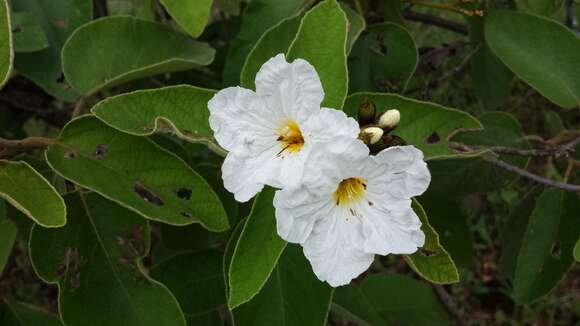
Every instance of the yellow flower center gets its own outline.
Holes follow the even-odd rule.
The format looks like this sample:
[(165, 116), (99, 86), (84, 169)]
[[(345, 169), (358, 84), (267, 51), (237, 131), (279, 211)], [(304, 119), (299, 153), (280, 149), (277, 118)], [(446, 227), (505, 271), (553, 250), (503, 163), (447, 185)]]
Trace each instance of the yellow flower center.
[(367, 186), (366, 184), (367, 180), (362, 178), (348, 178), (341, 181), (338, 186), (336, 190), (333, 194), (334, 199), (337, 206), (343, 205), (347, 205), (354, 202), (361, 200), (364, 196), (365, 191)]
[(304, 139), (302, 135), (301, 131), (297, 123), (293, 120), (287, 120), (278, 130), (278, 141), (282, 144), (282, 149), (279, 154), (281, 154), (286, 151), (293, 153), (298, 153), (304, 145)]

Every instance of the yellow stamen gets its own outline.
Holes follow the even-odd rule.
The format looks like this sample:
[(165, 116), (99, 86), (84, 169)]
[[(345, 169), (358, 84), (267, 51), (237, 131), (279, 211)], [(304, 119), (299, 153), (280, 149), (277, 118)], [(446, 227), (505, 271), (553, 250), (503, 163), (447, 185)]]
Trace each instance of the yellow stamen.
[(342, 205), (347, 205), (353, 202), (361, 200), (364, 196), (365, 191), (367, 186), (366, 184), (367, 180), (362, 178), (348, 178), (341, 181), (338, 186), (336, 190), (333, 194), (334, 199), (337, 206)]
[(278, 141), (282, 144), (282, 149), (279, 154), (281, 154), (286, 151), (293, 153), (298, 153), (304, 144), (304, 139), (302, 135), (301, 131), (297, 123), (293, 120), (287, 120), (278, 130)]

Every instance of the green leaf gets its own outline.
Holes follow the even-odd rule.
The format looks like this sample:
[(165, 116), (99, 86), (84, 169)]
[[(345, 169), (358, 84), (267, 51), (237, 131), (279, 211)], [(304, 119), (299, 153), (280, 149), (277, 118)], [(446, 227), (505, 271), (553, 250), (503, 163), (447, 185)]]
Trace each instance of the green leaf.
[(60, 320), (54, 315), (31, 305), (11, 300), (4, 299), (1, 303), (5, 303), (0, 305), (0, 325), (7, 326), (63, 326)]
[(362, 284), (361, 289), (366, 298), (373, 306), (375, 311), (379, 313), (388, 324), (405, 325), (449, 325), (449, 321), (447, 313), (438, 298), (433, 291), (430, 286), (415, 280), (407, 276), (395, 274), (374, 274), (368, 276)]
[(208, 21), (212, 4), (212, 0), (198, 0), (194, 1), (182, 0), (161, 0), (161, 2), (167, 10), (168, 12), (183, 29), (189, 34), (194, 37), (198, 37), (203, 31)]
[(64, 45), (62, 55), (64, 73), (71, 86), (82, 93), (90, 94), (103, 88), (117, 85), (130, 81), (162, 73), (187, 70), (210, 64), (213, 60), (215, 51), (208, 44), (191, 40), (188, 36), (174, 31), (166, 26), (156, 23), (125, 16), (117, 16), (98, 19), (84, 25), (75, 31)]
[(577, 55), (580, 51), (580, 39), (570, 30), (557, 22), (537, 16), (517, 12), (501, 10), (490, 12), (485, 25), (485, 38), (490, 48), (515, 74), (551, 101), (565, 108), (577, 107), (580, 103), (580, 76), (577, 72), (578, 60)]
[(60, 175), (86, 188), (93, 190), (150, 219), (174, 225), (186, 225), (199, 222), (210, 231), (225, 231), (229, 225), (224, 209), (219, 199), (208, 183), (177, 156), (161, 148), (148, 139), (123, 133), (109, 127), (92, 116), (85, 116), (74, 120), (65, 126), (56, 144), (50, 147), (46, 153), (47, 162)]
[(223, 261), (223, 271), (224, 281), (226, 289), (226, 295), (229, 302), (229, 271), (234, 252), (240, 236), (243, 229), (247, 220), (247, 216), (237, 223), (237, 224), (231, 233), (226, 245), (224, 252)]
[(236, 16), (240, 14), (241, 0), (215, 0), (215, 5), (219, 8), (221, 9), (228, 14)]
[(462, 156), (448, 148), (448, 138), (457, 129), (479, 129), (483, 126), (476, 118), (462, 111), (445, 107), (434, 103), (420, 101), (403, 97), (396, 94), (372, 93), (357, 93), (350, 95), (347, 99), (344, 110), (349, 116), (356, 118), (358, 106), (362, 103), (364, 98), (367, 97), (374, 102), (377, 108), (377, 114), (390, 109), (398, 109), (401, 114), (401, 121), (392, 133), (403, 138), (408, 144), (413, 145), (422, 150), (427, 160)]
[(413, 200), (413, 208), (422, 223), (421, 228), (425, 235), (425, 245), (413, 254), (404, 256), (410, 267), (421, 276), (432, 283), (443, 284), (455, 283), (459, 281), (459, 275), (456, 266), (450, 255), (440, 243), (438, 234), (429, 223), (427, 216), (423, 208), (418, 201)]
[(562, 189), (545, 189), (537, 199), (535, 207), (530, 216), (518, 256), (514, 277), (513, 296), (517, 304), (525, 304), (533, 302), (550, 292), (562, 278), (570, 267), (573, 260), (574, 245), (580, 235), (580, 228), (578, 228), (578, 213), (580, 209), (580, 199), (577, 193), (565, 193)]
[(351, 51), (353, 46), (359, 37), (366, 27), (366, 23), (363, 17), (349, 6), (342, 2), (340, 2), (341, 9), (344, 11), (348, 20), (348, 29), (346, 53), (348, 57), (348, 55)]
[(556, 14), (561, 10), (565, 2), (564, 0), (515, 0), (515, 2), (519, 11), (527, 12), (545, 16), (557, 16)]
[(215, 310), (208, 313), (201, 315), (194, 315), (186, 316), (187, 324), (189, 326), (208, 326), (225, 325), (225, 324), (220, 315), (219, 311)]
[(0, 89), (11, 75), (14, 56), (12, 41), (12, 32), (10, 18), (10, 11), (6, 0), (0, 0)]
[(112, 127), (129, 134), (141, 136), (152, 135), (155, 131), (174, 133), (181, 138), (191, 142), (204, 144), (216, 152), (224, 155), (225, 151), (216, 143), (213, 137), (213, 132), (209, 125), (209, 111), (206, 104), (214, 95), (216, 91), (185, 85), (179, 85), (149, 90), (141, 90), (108, 98), (94, 106), (91, 111), (100, 119)]
[(487, 45), (483, 44), (479, 50), (475, 54), (472, 58), (470, 68), (470, 75), (473, 83), (474, 89), (478, 96), (482, 101), (485, 108), (490, 110), (498, 108), (507, 100), (511, 93), (511, 85), (513, 78), (513, 74), (493, 53)]
[(359, 285), (352, 283), (346, 286), (342, 286), (335, 289), (333, 297), (332, 311), (338, 314), (359, 326), (386, 326), (385, 322), (362, 291)]
[(21, 12), (17, 13), (14, 13), (12, 23), (14, 52), (33, 52), (45, 49), (49, 47), (49, 42), (47, 37), (39, 22), (35, 20), (34, 16), (27, 12)]
[(222, 266), (223, 255), (219, 252), (215, 250), (207, 250), (200, 252), (179, 254), (157, 264), (152, 270), (150, 275), (155, 279), (167, 286), (177, 299), (184, 313), (190, 315), (196, 315), (210, 312), (222, 305), (226, 303), (225, 288), (225, 284), (223, 279)]
[(1, 216), (0, 217), (0, 276), (10, 256), (17, 234), (18, 230), (16, 226), (12, 221)]
[(155, 17), (156, 5), (153, 0), (106, 0), (107, 4), (107, 9), (110, 16), (125, 15), (129, 15), (146, 20), (154, 21)]
[(574, 257), (574, 259), (577, 261), (575, 262), (580, 262), (580, 238), (579, 238), (575, 245), (573, 253)]
[(149, 277), (143, 270), (141, 259), (148, 254), (150, 247), (149, 223), (136, 214), (93, 193), (88, 194), (72, 193), (65, 197), (71, 218), (66, 227), (52, 230), (34, 227), (30, 239), (30, 256), (36, 272), (45, 282), (58, 284), (60, 313), (64, 323), (69, 326), (117, 325), (134, 326), (146, 325), (171, 326), (185, 325), (185, 319), (176, 299), (165, 286)]
[(0, 196), (6, 199), (9, 203), (29, 217), (37, 223), (44, 227), (60, 227), (66, 224), (66, 209), (63, 200), (51, 184), (27, 163), (23, 161), (16, 162), (0, 160)]
[(248, 4), (243, 13), (242, 20), (238, 33), (232, 41), (228, 50), (223, 73), (223, 79), (225, 86), (230, 86), (239, 84), (240, 72), (247, 56), (263, 33), (284, 19), (295, 15), (302, 11), (304, 4), (307, 0), (280, 0), (276, 1), (266, 0), (253, 0)]
[(294, 39), (300, 25), (300, 16), (294, 16), (283, 20), (269, 29), (263, 34), (249, 53), (242, 68), (240, 79), (240, 86), (254, 90), (255, 86), (254, 81), (257, 73), (263, 64), (269, 59), (280, 53), (285, 53)]
[[(35, 21), (41, 25), (48, 39), (49, 47), (41, 51), (30, 53), (19, 53), (15, 61), (15, 69), (20, 73), (34, 82), (50, 94), (62, 100), (74, 101), (78, 95), (68, 84), (64, 77), (61, 62), (61, 50), (63, 45), (73, 31), (91, 19), (93, 14), (92, 0), (12, 0), (14, 12), (25, 12), (33, 16)], [(94, 61), (81, 62), (86, 65)]]
[(246, 221), (235, 248), (231, 260), (229, 272), (229, 287), (228, 305), (232, 309), (252, 299), (266, 283), (287, 243), (278, 236), (274, 213), (273, 200), (275, 191), (271, 188), (265, 188), (256, 198), (251, 212)]
[(335, 0), (325, 0), (314, 7), (303, 16), (298, 32), (287, 53), (289, 62), (300, 57), (314, 66), (321, 80), (325, 95), (322, 105), (326, 107), (342, 109), (347, 92), (348, 82), (348, 74), (346, 62), (347, 19), (345, 14)]
[(406, 29), (395, 23), (383, 23), (369, 26), (366, 33), (358, 40), (349, 58), (349, 76), (351, 80), (349, 87), (350, 92), (379, 90), (378, 83), (395, 91), (402, 92), (404, 91), (418, 64), (418, 52), (413, 37)]
[[(489, 192), (503, 188), (517, 179), (518, 175), (490, 164), (477, 157), (466, 156), (450, 160), (431, 161), (429, 165), (432, 176), (431, 190), (444, 192), (448, 194), (464, 194), (474, 192)], [(496, 111), (483, 113), (479, 118), (485, 129), (478, 131), (469, 131), (460, 133), (451, 140), (472, 146), (476, 150), (480, 150), (480, 154), (486, 152), (488, 147), (499, 146), (505, 146), (525, 150), (530, 148), (528, 143), (525, 139), (522, 129), (518, 121), (508, 113)], [(529, 159), (524, 156), (510, 155), (499, 155), (499, 159), (524, 169)]]
[(284, 251), (275, 268), (261, 292), (250, 301), (233, 310), (234, 324), (238, 326), (261, 325), (286, 325), (325, 326), (333, 291), (331, 287), (317, 279), (298, 245), (290, 244)]

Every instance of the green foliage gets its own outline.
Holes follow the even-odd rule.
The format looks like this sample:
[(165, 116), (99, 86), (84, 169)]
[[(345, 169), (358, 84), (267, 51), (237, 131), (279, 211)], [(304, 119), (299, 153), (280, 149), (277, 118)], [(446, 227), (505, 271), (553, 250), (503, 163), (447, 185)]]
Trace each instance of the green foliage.
[(0, 160), (0, 196), (7, 200), (7, 201), (37, 223), (45, 227), (59, 227), (65, 225), (66, 221), (66, 209), (63, 200), (51, 184), (37, 172), (30, 165), (23, 161), (15, 162)]
[(3, 300), (0, 304), (0, 324), (4, 326), (63, 326), (60, 320), (55, 316), (36, 307), (23, 303), (11, 300)]
[(203, 31), (208, 21), (212, 2), (211, 0), (198, 0), (193, 2), (184, 0), (161, 0), (161, 1), (169, 13), (184, 30), (193, 37), (198, 37)]
[(35, 20), (34, 16), (26, 12), (22, 12), (20, 13), (15, 13), (12, 18), (13, 20), (12, 24), (13, 34), (13, 44), (15, 52), (34, 52), (43, 50), (49, 47), (49, 43), (46, 35), (40, 24)]
[(12, 43), (12, 34), (8, 3), (6, 0), (2, 0), (0, 4), (0, 89), (9, 77), (12, 70), (12, 65), (14, 56), (13, 52)]
[(13, 245), (16, 239), (17, 232), (17, 228), (12, 221), (7, 219), (4, 217), (0, 217), (0, 276), (3, 270), (12, 250)]

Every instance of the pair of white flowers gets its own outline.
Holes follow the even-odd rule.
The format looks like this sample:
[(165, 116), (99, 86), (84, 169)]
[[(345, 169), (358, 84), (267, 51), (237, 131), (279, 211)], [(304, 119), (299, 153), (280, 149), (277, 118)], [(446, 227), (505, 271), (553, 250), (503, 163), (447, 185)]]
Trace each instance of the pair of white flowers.
[(219, 91), (209, 102), (210, 125), (219, 144), (229, 152), (222, 166), (222, 175), (225, 187), (241, 202), (248, 201), (266, 185), (278, 188), (274, 200), (278, 233), (284, 240), (302, 245), (305, 254), (318, 278), (334, 286), (345, 285), (369, 268), (376, 254), (411, 254), (424, 244), (425, 237), (420, 228), (421, 222), (411, 207), (411, 197), (419, 195), (426, 190), (430, 181), (430, 176), (421, 151), (412, 146), (398, 146), (388, 148), (371, 157), (368, 147), (358, 139), (360, 130), (357, 122), (338, 110), (320, 107), (324, 94), (321, 82), (313, 66), (300, 58), (289, 64), (282, 53), (267, 61), (256, 75), (256, 92), (236, 86)]

